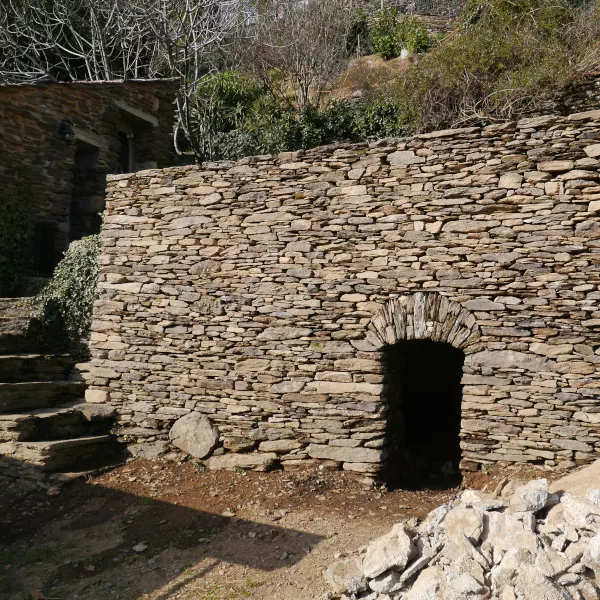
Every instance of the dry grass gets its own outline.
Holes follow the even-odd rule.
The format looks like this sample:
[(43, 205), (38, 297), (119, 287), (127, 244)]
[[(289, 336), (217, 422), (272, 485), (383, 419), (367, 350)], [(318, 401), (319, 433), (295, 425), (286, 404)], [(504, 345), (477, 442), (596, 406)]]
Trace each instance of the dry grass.
[(413, 59), (407, 59), (395, 58), (387, 61), (377, 55), (370, 55), (353, 59), (345, 70), (335, 82), (331, 95), (331, 100), (340, 100), (350, 97), (357, 92), (369, 92), (383, 88), (397, 80), (413, 63)]

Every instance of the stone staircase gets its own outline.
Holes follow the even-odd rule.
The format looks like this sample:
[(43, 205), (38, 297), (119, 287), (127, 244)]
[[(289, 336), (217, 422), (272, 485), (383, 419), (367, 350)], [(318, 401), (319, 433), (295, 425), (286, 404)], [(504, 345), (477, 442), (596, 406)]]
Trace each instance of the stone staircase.
[(76, 472), (85, 472), (119, 461), (118, 446), (110, 434), (114, 419), (114, 409), (103, 404), (91, 404), (84, 401), (85, 383), (71, 374), (77, 360), (68, 353), (51, 353), (27, 337), (26, 330), (29, 321), (25, 304), (17, 299), (0, 299), (0, 481), (24, 480), (47, 487), (61, 478), (52, 474), (63, 473), (62, 478), (71, 478)]
[(0, 354), (23, 351), (27, 344), (27, 340), (24, 334), (27, 328), (29, 321), (27, 316), (26, 299), (6, 298), (0, 298)]

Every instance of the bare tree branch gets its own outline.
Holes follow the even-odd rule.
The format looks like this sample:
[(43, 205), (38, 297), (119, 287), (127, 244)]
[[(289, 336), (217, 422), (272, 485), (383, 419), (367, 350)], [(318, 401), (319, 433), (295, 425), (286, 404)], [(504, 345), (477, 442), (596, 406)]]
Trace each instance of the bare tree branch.
[(287, 77), (287, 82), (293, 91), (297, 105), (303, 107), (309, 104), (319, 106), (326, 91), (347, 64), (346, 39), (352, 22), (347, 0), (278, 0), (275, 11), (269, 2), (261, 12), (257, 23), (247, 28), (252, 41), (248, 46), (245, 61), (246, 67), (254, 72), (268, 83), (272, 70), (277, 69)]
[(239, 23), (241, 0), (86, 0), (3, 0), (0, 4), (0, 82), (16, 83), (44, 78), (66, 81), (168, 77), (179, 78), (181, 85), (177, 99), (178, 122), (177, 131), (183, 131), (190, 141), (193, 150), (199, 156), (200, 144), (194, 138), (190, 122), (198, 83), (212, 71), (208, 55), (226, 39)]

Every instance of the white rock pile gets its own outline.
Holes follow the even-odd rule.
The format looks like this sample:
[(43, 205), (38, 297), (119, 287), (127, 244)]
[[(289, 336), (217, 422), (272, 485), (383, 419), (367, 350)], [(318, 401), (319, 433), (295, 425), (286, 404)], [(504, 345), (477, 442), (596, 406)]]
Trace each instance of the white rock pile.
[[(523, 485), (509, 485), (498, 495), (472, 490), (463, 491), (455, 501), (436, 508), (419, 525), (411, 522), (396, 524), (389, 533), (373, 541), (353, 555), (330, 566), (324, 573), (338, 598), (370, 600), (600, 600), (600, 489), (592, 488), (580, 495), (562, 491), (550, 493), (547, 479), (538, 479)], [(600, 481), (590, 482), (600, 488)]]

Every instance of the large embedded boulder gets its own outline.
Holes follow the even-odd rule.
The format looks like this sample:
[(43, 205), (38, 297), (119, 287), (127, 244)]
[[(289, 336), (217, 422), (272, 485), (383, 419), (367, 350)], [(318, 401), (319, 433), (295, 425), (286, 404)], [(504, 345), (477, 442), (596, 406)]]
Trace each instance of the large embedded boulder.
[(206, 458), (213, 450), (217, 444), (219, 439), (219, 434), (217, 429), (213, 426), (208, 418), (196, 412), (192, 412), (177, 420), (172, 427), (169, 433), (169, 438), (172, 444), (184, 452), (196, 458), (201, 459)]

